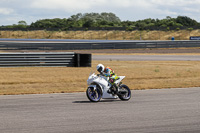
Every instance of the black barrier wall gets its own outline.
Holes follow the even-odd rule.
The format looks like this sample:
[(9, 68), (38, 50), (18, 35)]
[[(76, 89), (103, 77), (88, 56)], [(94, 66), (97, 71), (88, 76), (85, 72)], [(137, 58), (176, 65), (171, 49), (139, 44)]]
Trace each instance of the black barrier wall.
[(13, 67), (32, 66), (54, 67), (58, 66), (63, 67), (91, 67), (91, 54), (80, 54), (72, 52), (34, 52), (36, 53), (31, 52), (29, 53), (0, 53), (0, 67)]
[(92, 55), (90, 54), (76, 54), (75, 57), (76, 62), (75, 66), (78, 67), (91, 67), (91, 65)]

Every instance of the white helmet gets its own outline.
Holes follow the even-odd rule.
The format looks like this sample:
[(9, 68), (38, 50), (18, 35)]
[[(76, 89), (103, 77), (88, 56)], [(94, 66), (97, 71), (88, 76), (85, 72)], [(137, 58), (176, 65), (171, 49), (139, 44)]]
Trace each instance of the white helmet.
[(98, 64), (96, 68), (98, 72), (102, 73), (103, 72), (105, 68), (104, 65), (100, 64)]

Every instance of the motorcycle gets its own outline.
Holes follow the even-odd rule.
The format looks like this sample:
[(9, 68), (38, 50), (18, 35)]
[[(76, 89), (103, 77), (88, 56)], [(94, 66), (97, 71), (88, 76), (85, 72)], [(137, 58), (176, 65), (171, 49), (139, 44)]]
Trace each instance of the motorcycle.
[[(86, 94), (88, 98), (91, 102), (98, 102), (102, 99), (116, 99), (118, 98), (124, 101), (128, 101), (131, 97), (131, 92), (128, 86), (123, 84), (122, 83), (121, 81), (126, 77), (124, 76), (119, 76), (118, 75), (119, 79), (115, 81), (117, 88), (111, 85), (112, 84), (108, 82), (108, 78), (104, 76), (101, 74), (90, 73), (90, 76), (88, 77), (87, 84), (89, 85), (86, 91)], [(109, 88), (110, 88), (111, 92), (108, 92)]]

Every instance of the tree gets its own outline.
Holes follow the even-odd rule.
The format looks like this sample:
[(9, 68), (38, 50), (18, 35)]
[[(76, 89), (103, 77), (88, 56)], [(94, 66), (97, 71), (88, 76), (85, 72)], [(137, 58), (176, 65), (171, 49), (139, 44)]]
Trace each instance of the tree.
[(194, 26), (198, 25), (198, 22), (197, 21), (190, 18), (186, 16), (179, 16), (176, 18), (176, 22), (182, 24), (184, 26)]
[(82, 17), (83, 15), (81, 13), (77, 13), (79, 14), (73, 15), (68, 19), (74, 21), (79, 21)]
[(83, 27), (90, 28), (88, 27), (93, 27), (94, 22), (93, 21), (92, 19), (88, 19), (84, 21)]
[(114, 14), (112, 13), (108, 13), (104, 12), (99, 15), (101, 16), (103, 20), (110, 22), (116, 23), (120, 23), (122, 21), (118, 18), (120, 17), (118, 17)]
[(28, 26), (26, 22), (26, 21), (21, 20), (21, 21), (18, 22), (18, 24), (13, 24), (12, 27), (15, 28), (27, 28)]
[[(67, 19), (68, 18), (60, 19), (61, 18), (47, 19), (39, 20), (34, 23), (31, 24), (30, 27), (35, 28), (45, 28), (43, 29), (50, 28), (55, 28), (64, 29), (80, 27), (86, 28), (93, 27), (128, 27), (132, 28), (141, 29), (142, 30), (151, 28), (152, 29), (157, 29), (161, 27), (163, 29), (167, 29), (165, 28), (169, 27), (173, 29), (179, 28), (184, 26), (189, 27), (200, 25), (197, 21), (190, 18), (186, 16), (178, 16), (177, 18), (173, 18), (169, 16), (163, 19), (153, 19), (149, 18), (147, 19), (135, 21), (121, 21), (119, 17), (118, 17), (113, 13), (108, 13), (104, 12), (100, 13), (95, 13), (91, 12), (93, 13), (83, 13), (85, 14), (80, 13), (73, 15)], [(27, 25), (25, 21), (21, 21), (17, 24), (21, 26)]]
[(18, 25), (22, 25), (27, 26), (27, 25), (26, 21), (22, 21), (24, 20), (20, 21), (19, 20)]

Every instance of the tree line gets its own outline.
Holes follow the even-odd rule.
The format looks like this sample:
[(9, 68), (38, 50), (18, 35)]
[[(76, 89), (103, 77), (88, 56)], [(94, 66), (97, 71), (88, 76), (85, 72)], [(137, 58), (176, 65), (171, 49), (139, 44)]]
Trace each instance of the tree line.
[(102, 13), (84, 13), (86, 14), (79, 13), (68, 18), (66, 18), (60, 19), (62, 18), (47, 19), (37, 20), (36, 22), (32, 22), (29, 26), (24, 20), (18, 22), (18, 24), (16, 24), (5, 26), (0, 26), (1, 29), (6, 28), (22, 28), (51, 29), (70, 30), (68, 29), (79, 28), (83, 29), (94, 28), (104, 28), (109, 27), (118, 28), (122, 27), (126, 29), (127, 30), (132, 30), (136, 29), (143, 30), (151, 29), (153, 26), (153, 29), (165, 29), (170, 30), (170, 26), (176, 29), (180, 29), (182, 27), (200, 27), (200, 23), (193, 19), (189, 17), (185, 16), (179, 16), (175, 18), (168, 16), (166, 18), (162, 19), (154, 19), (150, 18), (142, 20), (134, 21), (123, 21), (113, 13), (108, 13), (104, 12)]

